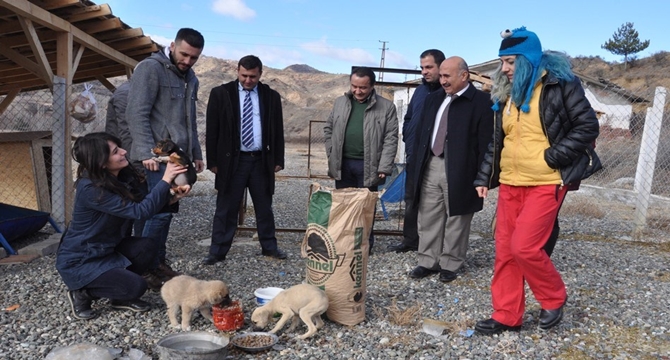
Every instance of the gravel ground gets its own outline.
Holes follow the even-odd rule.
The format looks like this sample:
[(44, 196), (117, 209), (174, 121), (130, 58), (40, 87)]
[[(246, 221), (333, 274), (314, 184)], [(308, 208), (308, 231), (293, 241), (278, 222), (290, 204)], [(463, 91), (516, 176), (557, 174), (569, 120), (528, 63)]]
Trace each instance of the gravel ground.
[[(489, 199), (485, 209), (474, 217), (467, 265), (457, 280), (449, 284), (440, 283), (436, 276), (418, 280), (409, 279), (407, 274), (416, 264), (415, 253), (395, 254), (386, 251), (386, 246), (399, 240), (398, 236), (378, 236), (368, 267), (366, 321), (350, 328), (329, 321), (312, 339), (296, 340), (305, 329), (301, 327), (294, 333), (279, 332), (280, 342), (270, 351), (251, 355), (229, 348), (229, 358), (242, 359), (504, 359), (512, 358), (557, 359), (670, 359), (670, 245), (667, 241), (634, 242), (624, 235), (628, 233), (621, 221), (562, 216), (562, 233), (553, 258), (568, 287), (569, 299), (563, 321), (554, 329), (542, 331), (536, 327), (540, 308), (531, 292), (527, 291), (527, 307), (522, 331), (489, 337), (471, 333), (475, 322), (489, 317), (491, 309), (489, 288), (494, 256), (494, 245), (489, 232), (493, 206)], [(143, 298), (155, 304), (150, 312), (141, 314), (111, 310), (104, 299), (93, 304), (102, 314), (96, 319), (83, 322), (72, 317), (64, 286), (54, 266), (56, 256), (50, 255), (22, 265), (0, 266), (0, 306), (21, 305), (17, 311), (0, 311), (0, 359), (42, 359), (55, 348), (86, 342), (115, 349), (125, 357), (135, 348), (156, 359), (155, 345), (159, 339), (176, 331), (170, 327), (159, 293), (149, 292)], [(270, 286), (287, 288), (303, 281), (305, 268), (300, 252), (301, 233), (278, 232), (279, 246), (288, 253), (288, 259), (281, 261), (261, 257), (259, 244), (251, 239), (249, 230), (240, 233), (226, 261), (215, 266), (202, 266), (199, 261), (206, 254), (215, 202), (210, 182), (203, 176), (191, 196), (183, 200), (180, 213), (175, 217), (170, 233), (168, 254), (176, 270), (203, 279), (221, 279), (229, 284), (232, 297), (241, 301), (248, 322), (241, 331), (251, 330), (248, 320), (255, 306), (253, 293), (256, 288)], [(305, 228), (309, 179), (285, 179), (278, 182), (275, 203), (276, 222), (279, 228)], [(452, 324), (444, 335), (436, 337), (422, 332), (421, 320), (424, 316)], [(376, 221), (376, 229), (397, 230), (399, 210), (391, 206), (391, 220)], [(222, 334), (201, 317), (195, 316), (192, 329)], [(394, 310), (410, 309), (420, 305), (418, 315), (400, 321)], [(251, 212), (244, 225), (253, 226)], [(332, 182), (322, 181), (323, 185), (332, 186)]]

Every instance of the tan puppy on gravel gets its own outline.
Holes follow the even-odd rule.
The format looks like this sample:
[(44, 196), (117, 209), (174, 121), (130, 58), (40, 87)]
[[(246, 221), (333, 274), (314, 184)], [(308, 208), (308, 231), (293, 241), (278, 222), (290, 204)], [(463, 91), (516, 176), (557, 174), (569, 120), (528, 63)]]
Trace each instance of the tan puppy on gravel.
[(213, 322), (213, 318), (211, 314), (211, 307), (218, 304), (222, 306), (230, 305), (231, 301), (227, 285), (222, 281), (217, 280), (209, 281), (199, 280), (190, 276), (185, 275), (181, 275), (173, 278), (165, 283), (161, 289), (161, 295), (167, 306), (167, 313), (172, 327), (176, 328), (180, 328), (177, 318), (177, 313), (181, 307), (181, 329), (186, 331), (190, 331), (190, 327), (192, 314), (195, 310), (199, 310), (203, 317)]
[(302, 339), (308, 338), (314, 334), (324, 325), (321, 316), (328, 308), (329, 302), (325, 292), (316, 286), (308, 284), (300, 284), (294, 286), (279, 293), (268, 303), (254, 310), (252, 314), (251, 319), (255, 327), (260, 328), (265, 328), (275, 313), (280, 313), (282, 316), (270, 333), (275, 333), (283, 327), (289, 319), (293, 319), (288, 331), (292, 331), (299, 324), (298, 316), (307, 325), (308, 331), (297, 338)]

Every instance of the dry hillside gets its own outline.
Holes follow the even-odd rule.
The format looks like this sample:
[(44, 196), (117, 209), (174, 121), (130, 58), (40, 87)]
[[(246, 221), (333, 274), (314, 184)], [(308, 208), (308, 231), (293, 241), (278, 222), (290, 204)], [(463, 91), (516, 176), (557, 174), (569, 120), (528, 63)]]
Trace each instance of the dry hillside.
[[(334, 99), (348, 90), (348, 75), (324, 73), (308, 65), (300, 64), (281, 69), (265, 67), (261, 81), (268, 84), (282, 95), (286, 138), (290, 141), (307, 141), (310, 120), (325, 120), (330, 112)], [(646, 58), (635, 59), (624, 71), (623, 63), (609, 63), (598, 57), (576, 57), (572, 59), (574, 69), (580, 73), (612, 82), (640, 96), (650, 97), (656, 86), (670, 87), (670, 52), (660, 52)], [(210, 90), (216, 86), (236, 78), (237, 61), (204, 56), (196, 64), (194, 68), (200, 80), (199, 101), (199, 122), (204, 133), (204, 119)], [(6, 111), (0, 121), (4, 127), (16, 130), (40, 130), (48, 126), (49, 119), (36, 119), (33, 113), (25, 113), (29, 105), (34, 107), (50, 101), (50, 95), (46, 90), (33, 93), (22, 93), (13, 103), (15, 109)], [(93, 82), (93, 88), (101, 113), (98, 120), (89, 124), (75, 123), (73, 130), (77, 133), (104, 130), (104, 113), (110, 92), (99, 83)], [(392, 98), (392, 88), (378, 88), (386, 98)], [(78, 84), (73, 87), (73, 96), (83, 91), (83, 84)], [(111, 81), (117, 85), (125, 79), (120, 77)], [(43, 122), (39, 125), (32, 122)]]
[[(283, 110), (285, 122), (285, 133), (288, 140), (306, 140), (308, 135), (309, 120), (325, 120), (329, 113), (334, 99), (344, 93), (348, 88), (348, 76), (343, 74), (332, 74), (321, 72), (306, 65), (294, 65), (282, 70), (265, 67), (262, 76), (261, 81), (279, 92), (283, 101)], [(220, 59), (211, 57), (203, 57), (195, 64), (194, 69), (200, 81), (199, 100), (200, 115), (204, 117), (210, 91), (214, 87), (229, 81), (236, 79), (237, 61)]]
[[(344, 74), (330, 74), (319, 71), (307, 65), (301, 64), (290, 66), (282, 70), (265, 67), (261, 81), (265, 82), (281, 94), (283, 101), (286, 138), (292, 140), (306, 140), (308, 135), (308, 124), (310, 120), (325, 120), (331, 109), (334, 99), (344, 93), (348, 88), (348, 76)], [(634, 60), (625, 71), (622, 63), (609, 63), (598, 57), (577, 57), (572, 59), (574, 69), (583, 74), (609, 81), (637, 93), (647, 90), (651, 92), (657, 86), (670, 87), (670, 53), (661, 52), (652, 56)], [(237, 62), (210, 57), (203, 57), (194, 68), (200, 80), (200, 112), (204, 116), (209, 93), (212, 87), (234, 79)], [(392, 98), (391, 88), (378, 89), (387, 97)]]
[(635, 92), (648, 90), (650, 94), (653, 93), (655, 87), (660, 86), (670, 88), (670, 52), (662, 51), (651, 56), (632, 60), (624, 70), (624, 63), (612, 62), (607, 62), (599, 57), (576, 57), (572, 59), (574, 70), (592, 77), (605, 79), (626, 89)]

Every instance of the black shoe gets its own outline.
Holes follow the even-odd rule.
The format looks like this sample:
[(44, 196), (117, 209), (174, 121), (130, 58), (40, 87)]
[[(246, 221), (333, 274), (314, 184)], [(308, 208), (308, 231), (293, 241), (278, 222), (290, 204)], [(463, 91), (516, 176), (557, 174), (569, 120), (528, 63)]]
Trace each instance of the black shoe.
[(521, 326), (511, 326), (505, 325), (491, 318), (486, 320), (478, 321), (475, 326), (475, 330), (486, 335), (491, 335), (505, 331), (519, 331), (521, 328)]
[(160, 291), (164, 282), (155, 272), (155, 270), (150, 270), (142, 276), (147, 283), (147, 284), (149, 288), (150, 289), (154, 291)]
[(439, 280), (442, 282), (446, 283), (451, 282), (457, 279), (457, 274), (454, 272), (448, 270), (442, 269), (440, 271)]
[(287, 258), (287, 256), (284, 252), (279, 249), (275, 249), (277, 250), (271, 251), (262, 250), (262, 255), (264, 256), (271, 257), (273, 258), (282, 260)]
[(401, 242), (401, 243), (396, 244), (387, 246), (388, 251), (393, 251), (397, 253), (412, 252), (418, 251), (418, 247), (415, 247), (409, 246)]
[(161, 262), (160, 260), (158, 267), (154, 272), (163, 282), (165, 282), (173, 278), (174, 277), (181, 275), (179, 272), (174, 271), (171, 267), (167, 262), (167, 260), (162, 260)]
[(557, 325), (561, 320), (563, 316), (563, 305), (557, 309), (553, 310), (549, 310), (541, 309), (539, 319), (539, 325), (538, 323), (540, 329), (547, 330)]
[(87, 320), (92, 319), (98, 316), (97, 312), (94, 311), (91, 307), (93, 299), (88, 293), (88, 291), (84, 289), (74, 290), (68, 291), (68, 298), (70, 302), (72, 311), (75, 318), (83, 320)]
[(412, 270), (409, 274), (409, 278), (420, 279), (429, 276), (438, 272), (438, 270), (434, 270), (426, 268), (422, 266), (418, 266)]
[(123, 301), (119, 300), (111, 300), (111, 306), (113, 309), (122, 310), (122, 309), (129, 310), (136, 312), (145, 312), (151, 310), (151, 304), (145, 301), (138, 299), (134, 299), (132, 300)]
[(217, 263), (217, 262), (221, 262), (225, 260), (225, 256), (220, 256), (209, 254), (200, 262), (204, 265), (213, 265)]

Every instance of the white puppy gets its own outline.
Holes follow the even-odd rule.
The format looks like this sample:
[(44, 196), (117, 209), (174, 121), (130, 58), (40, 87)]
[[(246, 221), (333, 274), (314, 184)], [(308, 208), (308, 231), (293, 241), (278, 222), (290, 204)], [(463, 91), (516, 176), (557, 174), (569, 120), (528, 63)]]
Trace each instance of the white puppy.
[(259, 328), (265, 328), (275, 313), (280, 313), (281, 317), (270, 333), (275, 333), (283, 327), (289, 319), (293, 319), (288, 331), (293, 331), (299, 322), (298, 317), (307, 325), (308, 331), (297, 338), (304, 339), (311, 336), (324, 325), (321, 316), (328, 308), (328, 298), (325, 292), (314, 285), (306, 284), (300, 284), (292, 287), (279, 293), (268, 303), (254, 310), (252, 314), (251, 319), (255, 326)]
[(211, 306), (218, 304), (225, 306), (231, 304), (227, 285), (222, 281), (217, 280), (209, 281), (204, 281), (185, 275), (181, 275), (171, 279), (164, 284), (161, 289), (161, 295), (167, 306), (167, 313), (172, 327), (176, 328), (180, 328), (177, 318), (177, 313), (181, 307), (181, 329), (187, 331), (191, 329), (190, 325), (192, 313), (197, 309), (208, 321), (214, 321), (211, 312)]

